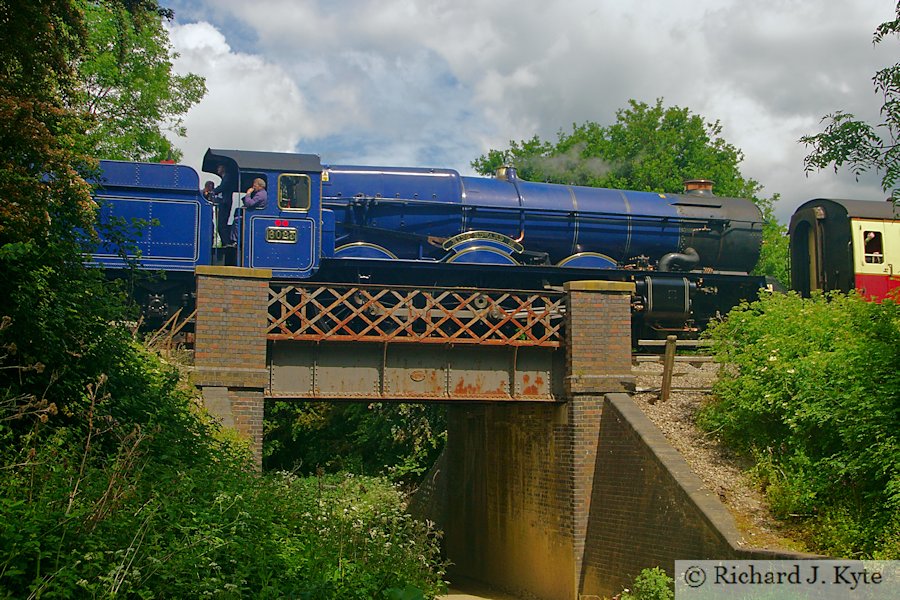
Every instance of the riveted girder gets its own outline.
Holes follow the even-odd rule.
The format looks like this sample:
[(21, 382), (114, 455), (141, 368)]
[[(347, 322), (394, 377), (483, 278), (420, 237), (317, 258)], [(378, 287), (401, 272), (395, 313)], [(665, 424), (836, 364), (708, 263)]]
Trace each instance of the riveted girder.
[(270, 385), (266, 395), (277, 398), (423, 401), (556, 401), (561, 399), (565, 355), (560, 351), (564, 324), (564, 294), (553, 292), (459, 289), (431, 289), (336, 285), (278, 285), (269, 290), (269, 345)]

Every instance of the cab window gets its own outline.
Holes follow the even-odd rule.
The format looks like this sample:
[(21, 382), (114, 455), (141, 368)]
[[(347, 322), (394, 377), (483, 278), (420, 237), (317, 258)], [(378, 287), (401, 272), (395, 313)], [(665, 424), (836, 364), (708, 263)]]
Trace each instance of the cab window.
[(863, 231), (865, 263), (880, 264), (884, 262), (883, 241), (882, 233), (878, 231)]
[(281, 210), (308, 210), (310, 206), (310, 179), (307, 175), (293, 174), (281, 174), (278, 179), (278, 205)]

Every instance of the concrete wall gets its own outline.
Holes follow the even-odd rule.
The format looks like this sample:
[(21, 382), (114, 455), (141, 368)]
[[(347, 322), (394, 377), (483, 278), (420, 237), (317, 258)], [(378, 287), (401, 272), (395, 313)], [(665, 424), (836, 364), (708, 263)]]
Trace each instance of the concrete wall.
[[(574, 450), (580, 427), (573, 417), (595, 422), (597, 414), (573, 411), (569, 405), (453, 405), (448, 410), (448, 445), (411, 507), (417, 517), (434, 519), (445, 532), (445, 552), (454, 563), (448, 576), (479, 580), (524, 598), (582, 600), (611, 597), (626, 587), (643, 568), (660, 566), (673, 576), (675, 559), (734, 559), (810, 558), (806, 555), (743, 548), (732, 516), (713, 494), (707, 491), (685, 461), (627, 394), (609, 394), (602, 398), (602, 418), (596, 432), (596, 455), (589, 460), (583, 444), (580, 458)], [(578, 499), (575, 466), (590, 461), (592, 472), (590, 503)], [(575, 530), (583, 514), (584, 530), (580, 545)]]
[(447, 506), (445, 529), (445, 552), (453, 564), (449, 575), (477, 579), (525, 597), (533, 596), (546, 599), (572, 599), (575, 588), (574, 574), (571, 460), (572, 438), (565, 405), (495, 405), (453, 406), (448, 408), (448, 443), (446, 448)]

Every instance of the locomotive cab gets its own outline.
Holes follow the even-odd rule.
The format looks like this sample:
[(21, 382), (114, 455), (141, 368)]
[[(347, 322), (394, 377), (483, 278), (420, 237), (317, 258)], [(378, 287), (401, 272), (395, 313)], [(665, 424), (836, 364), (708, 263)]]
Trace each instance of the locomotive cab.
[[(208, 149), (202, 166), (205, 172), (215, 173), (220, 165), (233, 170), (239, 187), (232, 204), (234, 210), (233, 223), (236, 249), (220, 251), (225, 263), (243, 267), (272, 269), (274, 277), (310, 277), (318, 269), (322, 248), (322, 222), (329, 220), (322, 214), (321, 193), (322, 167), (317, 155)], [(264, 206), (244, 207), (241, 199), (256, 179), (264, 181), (267, 199)]]

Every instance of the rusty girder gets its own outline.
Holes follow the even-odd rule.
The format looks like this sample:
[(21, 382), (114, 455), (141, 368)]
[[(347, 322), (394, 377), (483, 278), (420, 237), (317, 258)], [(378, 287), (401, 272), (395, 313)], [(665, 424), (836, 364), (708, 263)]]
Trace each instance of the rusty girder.
[(461, 288), (435, 289), (349, 285), (304, 285), (274, 284), (270, 286), (268, 340), (324, 341), (369, 341), (374, 342), (498, 346), (559, 347), (563, 336), (564, 294), (557, 292), (466, 289)]

